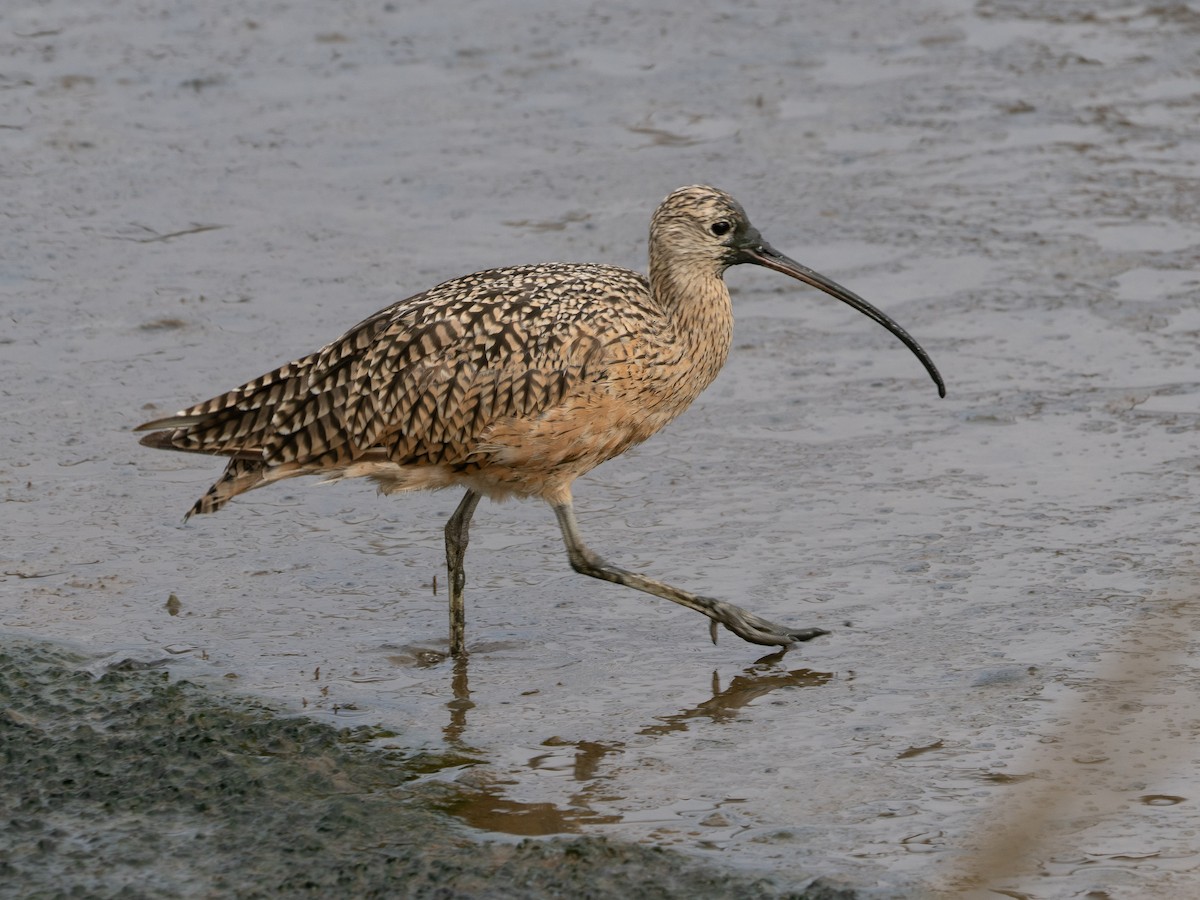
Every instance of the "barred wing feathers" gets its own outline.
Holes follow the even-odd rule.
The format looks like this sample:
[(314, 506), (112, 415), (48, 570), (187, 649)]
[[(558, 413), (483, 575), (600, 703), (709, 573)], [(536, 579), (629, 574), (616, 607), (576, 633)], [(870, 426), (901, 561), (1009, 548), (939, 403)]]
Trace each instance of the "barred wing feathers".
[[(141, 441), (150, 446), (233, 457), (227, 471), (189, 513), (214, 511), (238, 493), (281, 478), (336, 469), (372, 453), (398, 465), (467, 465), (485, 444), (488, 431), (498, 420), (534, 418), (559, 404), (576, 385), (603, 377), (606, 345), (631, 337), (630, 308), (618, 308), (633, 293), (649, 297), (645, 279), (636, 273), (607, 266), (543, 265), (490, 270), (448, 282), (378, 312), (326, 347), (230, 391), (168, 417), (145, 423), (137, 429), (154, 431)], [(650, 309), (634, 320), (653, 322)]]

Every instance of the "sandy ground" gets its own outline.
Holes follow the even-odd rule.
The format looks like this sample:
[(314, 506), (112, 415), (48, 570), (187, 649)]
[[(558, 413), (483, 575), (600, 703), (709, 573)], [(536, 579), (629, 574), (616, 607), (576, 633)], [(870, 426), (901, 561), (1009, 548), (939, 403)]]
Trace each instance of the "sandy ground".
[[(7, 227), (0, 231), (0, 626), (8, 635), (66, 640), (100, 658), (171, 659), (170, 677), (225, 686), (333, 724), (382, 726), (403, 735), (405, 750), (459, 760), (424, 774), (460, 820), (492, 836), (586, 834), (677, 849), (794, 886), (818, 873), (912, 894), (977, 884), (1035, 897), (1176, 897), (1198, 892), (1194, 607), (1200, 309), (1199, 13), (1192, 4), (1014, 2), (635, 4), (365, 2), (197, 4), (47, 0), (0, 11), (0, 163)], [(468, 664), (446, 662), (440, 530), (457, 497), (378, 498), (369, 486), (288, 484), (245, 497), (217, 517), (178, 524), (220, 466), (142, 449), (128, 429), (314, 349), (384, 304), (451, 276), (497, 264), (563, 259), (643, 266), (647, 216), (672, 188), (708, 181), (735, 193), (774, 246), (852, 288), (900, 320), (934, 356), (949, 385), (943, 402), (903, 346), (849, 309), (768, 271), (730, 271), (738, 320), (733, 357), (717, 383), (666, 433), (580, 482), (576, 503), (586, 539), (612, 560), (784, 620), (835, 632), (779, 660), (727, 636), (714, 649), (700, 616), (569, 572), (550, 511), (528, 503), (481, 508), (468, 561)]]

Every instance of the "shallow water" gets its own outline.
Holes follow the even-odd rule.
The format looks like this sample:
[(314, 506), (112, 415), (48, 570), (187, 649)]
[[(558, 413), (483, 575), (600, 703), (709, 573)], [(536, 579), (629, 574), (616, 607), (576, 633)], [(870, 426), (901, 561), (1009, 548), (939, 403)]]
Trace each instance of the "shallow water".
[[(462, 750), (475, 762), (428, 776), (463, 821), (500, 834), (579, 832), (654, 842), (795, 881), (821, 873), (917, 892), (982, 884), (1031, 897), (1182, 897), (1200, 888), (1196, 805), (1194, 476), (1200, 393), (1200, 159), (1196, 154), (1200, 13), (1185, 4), (926, 2), (881, 10), (876, 4), (594, 5), (571, 11), (532, 1), (498, 15), (478, 4), (140, 5), (122, 0), (93, 13), (56, 0), (3, 13), (0, 125), (9, 228), (0, 230), (0, 488), (4, 502), (0, 625), (7, 631), (79, 641), (100, 653), (171, 658), (175, 674), (227, 684), (330, 721), (395, 725), (414, 748)], [(219, 516), (177, 524), (220, 465), (138, 448), (130, 426), (232, 386), (319, 345), (390, 300), (475, 268), (550, 259), (597, 260), (642, 268), (648, 213), (671, 188), (705, 180), (732, 191), (774, 245), (884, 307), (928, 348), (948, 381), (942, 402), (913, 357), (879, 327), (773, 272), (731, 270), (738, 326), (727, 371), (669, 432), (591, 474), (575, 491), (584, 537), (612, 560), (785, 621), (835, 632), (777, 660), (725, 633), (715, 649), (695, 613), (570, 572), (549, 510), (530, 504), (481, 507), (468, 560), (468, 664), (446, 662), (441, 527), (458, 499), (448, 494), (379, 499), (369, 486), (290, 483), (241, 498)]]
[[(443, 755), (380, 750), (370, 744), (386, 737), (378, 727), (341, 729), (264, 709), (259, 704), (216, 694), (126, 658), (86, 674), (87, 657), (49, 643), (7, 637), (0, 651), (0, 778), (5, 814), (0, 834), (0, 897), (25, 899), (65, 897), (227, 897), (242, 900), (286, 896), (489, 898), (524, 900), (555, 896), (753, 898), (801, 897), (759, 877), (744, 877), (685, 854), (597, 837), (478, 842), (435, 806), (419, 774), (454, 762)], [(845, 900), (844, 886), (818, 880), (805, 887), (804, 900)]]

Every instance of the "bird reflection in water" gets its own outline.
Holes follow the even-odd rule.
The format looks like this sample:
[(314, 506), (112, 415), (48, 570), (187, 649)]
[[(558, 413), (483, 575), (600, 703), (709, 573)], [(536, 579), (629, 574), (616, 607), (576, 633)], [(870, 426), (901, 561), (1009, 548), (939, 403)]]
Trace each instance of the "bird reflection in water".
[[(481, 764), (469, 767), (451, 783), (442, 783), (436, 806), (471, 826), (488, 831), (524, 836), (579, 833), (586, 826), (620, 823), (624, 814), (596, 811), (596, 806), (611, 808), (621, 797), (614, 795), (606, 761), (624, 755), (626, 746), (622, 740), (570, 740), (555, 736), (542, 741), (543, 750), (525, 763), (529, 770), (546, 773), (548, 777), (564, 776), (579, 784), (579, 789), (568, 796), (566, 803), (517, 801), (508, 796), (517, 780), (508, 774), (488, 771), (485, 753), (464, 743), (469, 713), (475, 708), (468, 682), (470, 656), (454, 657), (451, 679), (452, 699), (445, 704), (451, 715), (442, 733), (457, 758), (479, 759)], [(835, 674), (805, 668), (781, 669), (782, 654), (771, 654), (743, 670), (722, 687), (719, 671), (712, 674), (712, 696), (698, 704), (665, 716), (633, 733), (639, 736), (655, 738), (690, 730), (693, 722), (726, 725), (738, 719), (741, 710), (775, 691), (822, 686), (834, 680)]]

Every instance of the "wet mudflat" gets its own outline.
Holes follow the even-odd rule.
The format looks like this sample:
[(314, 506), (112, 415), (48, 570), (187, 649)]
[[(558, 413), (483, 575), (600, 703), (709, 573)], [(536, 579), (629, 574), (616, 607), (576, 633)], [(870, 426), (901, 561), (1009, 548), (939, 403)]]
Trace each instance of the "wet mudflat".
[[(1200, 13), (1186, 4), (930, 2), (881, 9), (877, 4), (586, 5), (570, 11), (533, 1), (499, 15), (475, 4), (161, 4), (152, 11), (122, 0), (90, 13), (64, 2), (19, 5), (0, 19), (7, 68), (0, 75), (0, 134), (8, 226), (0, 231), (1, 626), (8, 634), (68, 640), (103, 659), (169, 659), (169, 677), (230, 687), (329, 724), (388, 729), (404, 754), (450, 760), (405, 783), (428, 803), (490, 836), (587, 835), (674, 849), (790, 887), (822, 874), (909, 896), (981, 885), (1025, 896), (1185, 897), (1197, 890), (1194, 484), (1200, 416), (1200, 162), (1191, 139), (1199, 123)], [(670, 431), (581, 481), (575, 494), (584, 537), (613, 561), (830, 635), (779, 659), (725, 635), (715, 649), (695, 613), (569, 572), (550, 510), (518, 504), (480, 508), (468, 560), (468, 662), (448, 662), (440, 530), (458, 497), (377, 498), (369, 486), (286, 484), (245, 497), (216, 517), (177, 524), (220, 465), (141, 449), (127, 429), (311, 350), (396, 297), (486, 265), (560, 259), (642, 266), (648, 213), (671, 188), (705, 180), (733, 192), (777, 248), (846, 284), (896, 317), (933, 354), (950, 388), (941, 402), (915, 360), (885, 332), (843, 306), (770, 272), (731, 270), (738, 326), (727, 371)]]
[[(89, 672), (88, 658), (59, 647), (9, 638), (0, 654), (0, 696), (5, 708), (0, 734), (5, 812), (0, 895), (24, 898), (74, 896), (149, 897), (401, 896), (412, 897), (784, 897), (772, 883), (721, 872), (684, 855), (596, 838), (481, 845), (437, 810), (437, 797), (422, 796), (421, 774), (456, 764), (452, 757), (399, 752), (397, 735), (375, 727), (341, 730), (300, 717), (284, 718), (259, 706), (218, 697), (133, 660), (114, 661)], [(853, 896), (843, 886), (816, 882), (788, 895), (816, 900)]]

